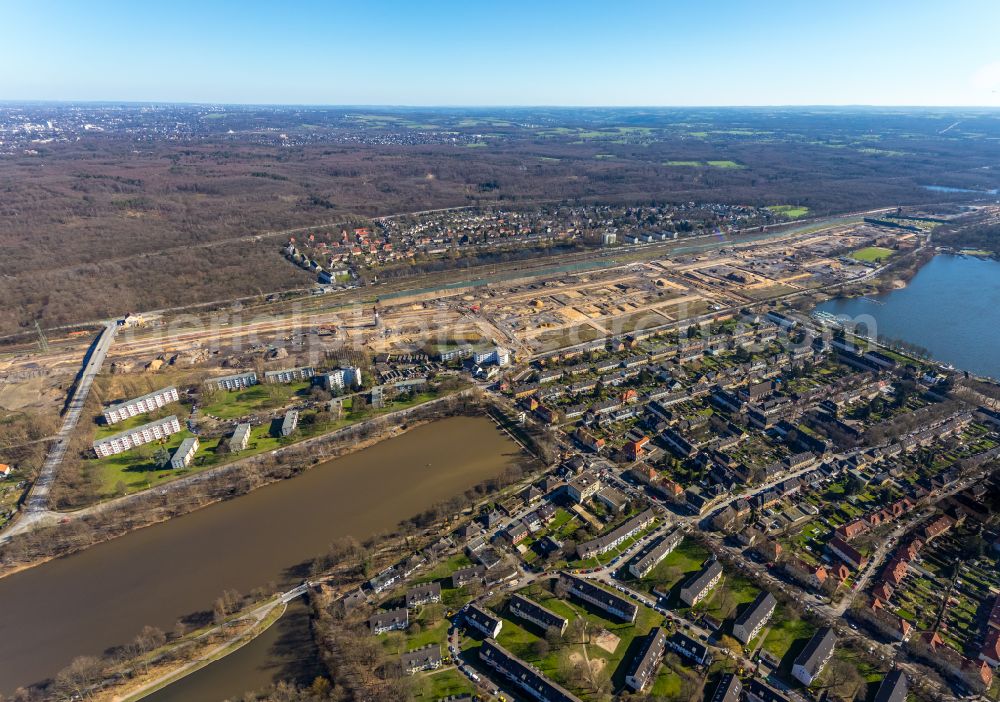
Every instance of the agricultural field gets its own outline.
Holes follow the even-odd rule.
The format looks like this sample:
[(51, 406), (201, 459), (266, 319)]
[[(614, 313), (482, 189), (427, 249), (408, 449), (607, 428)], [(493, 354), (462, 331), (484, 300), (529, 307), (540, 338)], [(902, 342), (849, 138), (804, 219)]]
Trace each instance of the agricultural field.
[(730, 160), (712, 160), (704, 161), (684, 160), (664, 161), (664, 165), (672, 167), (711, 168), (734, 170), (744, 170), (746, 166), (736, 161)]

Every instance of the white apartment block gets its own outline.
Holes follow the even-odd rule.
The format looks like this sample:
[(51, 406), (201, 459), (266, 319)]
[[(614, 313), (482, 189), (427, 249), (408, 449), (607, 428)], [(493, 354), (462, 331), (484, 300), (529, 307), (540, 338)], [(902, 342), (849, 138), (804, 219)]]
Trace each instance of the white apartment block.
[(494, 363), (498, 366), (506, 366), (510, 364), (510, 354), (508, 350), (498, 346), (487, 350), (478, 351), (474, 351), (472, 355), (473, 362), (478, 365), (490, 363)]
[(184, 439), (171, 458), (171, 468), (176, 469), (181, 469), (187, 467), (193, 459), (200, 445), (199, 441), (195, 436)]
[(106, 424), (111, 425), (137, 415), (147, 413), (179, 400), (177, 388), (170, 386), (153, 392), (140, 397), (113, 404), (104, 409), (103, 415)]
[(267, 383), (289, 383), (301, 380), (310, 380), (315, 374), (315, 369), (311, 367), (292, 368), (269, 371), (265, 371), (263, 380)]
[(97, 456), (104, 457), (124, 452), (138, 446), (161, 439), (181, 431), (181, 426), (176, 415), (171, 416), (95, 441), (93, 447)]
[(323, 385), (327, 390), (342, 389), (348, 387), (352, 387), (361, 383), (361, 373), (359, 368), (355, 367), (347, 367), (333, 370), (322, 375)]
[(230, 450), (235, 453), (245, 450), (248, 444), (251, 434), (251, 423), (239, 423), (235, 429), (230, 441)]
[(236, 390), (246, 388), (258, 384), (258, 376), (253, 370), (249, 372), (216, 378), (207, 381), (207, 384), (225, 390)]

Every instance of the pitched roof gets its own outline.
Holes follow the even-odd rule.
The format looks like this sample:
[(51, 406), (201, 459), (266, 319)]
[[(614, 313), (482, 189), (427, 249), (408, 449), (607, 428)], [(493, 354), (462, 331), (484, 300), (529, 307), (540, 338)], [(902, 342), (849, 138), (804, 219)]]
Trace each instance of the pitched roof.
[(823, 627), (816, 632), (795, 660), (793, 664), (802, 666), (811, 676), (815, 676), (832, 653), (836, 642), (836, 637), (832, 629), (828, 627)]

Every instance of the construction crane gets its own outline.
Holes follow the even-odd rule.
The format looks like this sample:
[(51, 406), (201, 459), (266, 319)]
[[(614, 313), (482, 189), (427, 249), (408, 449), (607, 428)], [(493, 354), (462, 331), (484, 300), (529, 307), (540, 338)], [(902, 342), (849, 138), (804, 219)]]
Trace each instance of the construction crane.
[(48, 342), (37, 320), (36, 319), (34, 323), (38, 337), (38, 341), (39, 347), (42, 352), (49, 352), (49, 347)]

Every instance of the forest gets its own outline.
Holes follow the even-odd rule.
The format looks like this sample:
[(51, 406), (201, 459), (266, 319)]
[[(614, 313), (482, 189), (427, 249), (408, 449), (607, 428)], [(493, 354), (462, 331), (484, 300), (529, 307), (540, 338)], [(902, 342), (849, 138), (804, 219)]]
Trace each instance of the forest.
[[(0, 333), (85, 322), (125, 313), (307, 287), (314, 281), (276, 256), (280, 230), (365, 217), (494, 202), (523, 207), (535, 202), (714, 202), (807, 207), (816, 215), (883, 206), (965, 201), (1000, 184), (994, 167), (1000, 158), (1000, 119), (988, 112), (963, 115), (963, 127), (939, 134), (956, 117), (952, 112), (912, 110), (605, 110), (387, 111), (362, 115), (343, 109), (231, 109), (207, 114), (204, 108), (176, 106), (129, 119), (129, 108), (119, 108), (103, 131), (60, 132), (60, 138), (0, 154), (0, 258), (5, 266), (0, 281)], [(0, 118), (60, 121), (59, 106), (19, 107), (3, 106)], [(927, 185), (946, 186), (960, 192), (929, 190)], [(84, 116), (101, 125), (99, 111)]]

